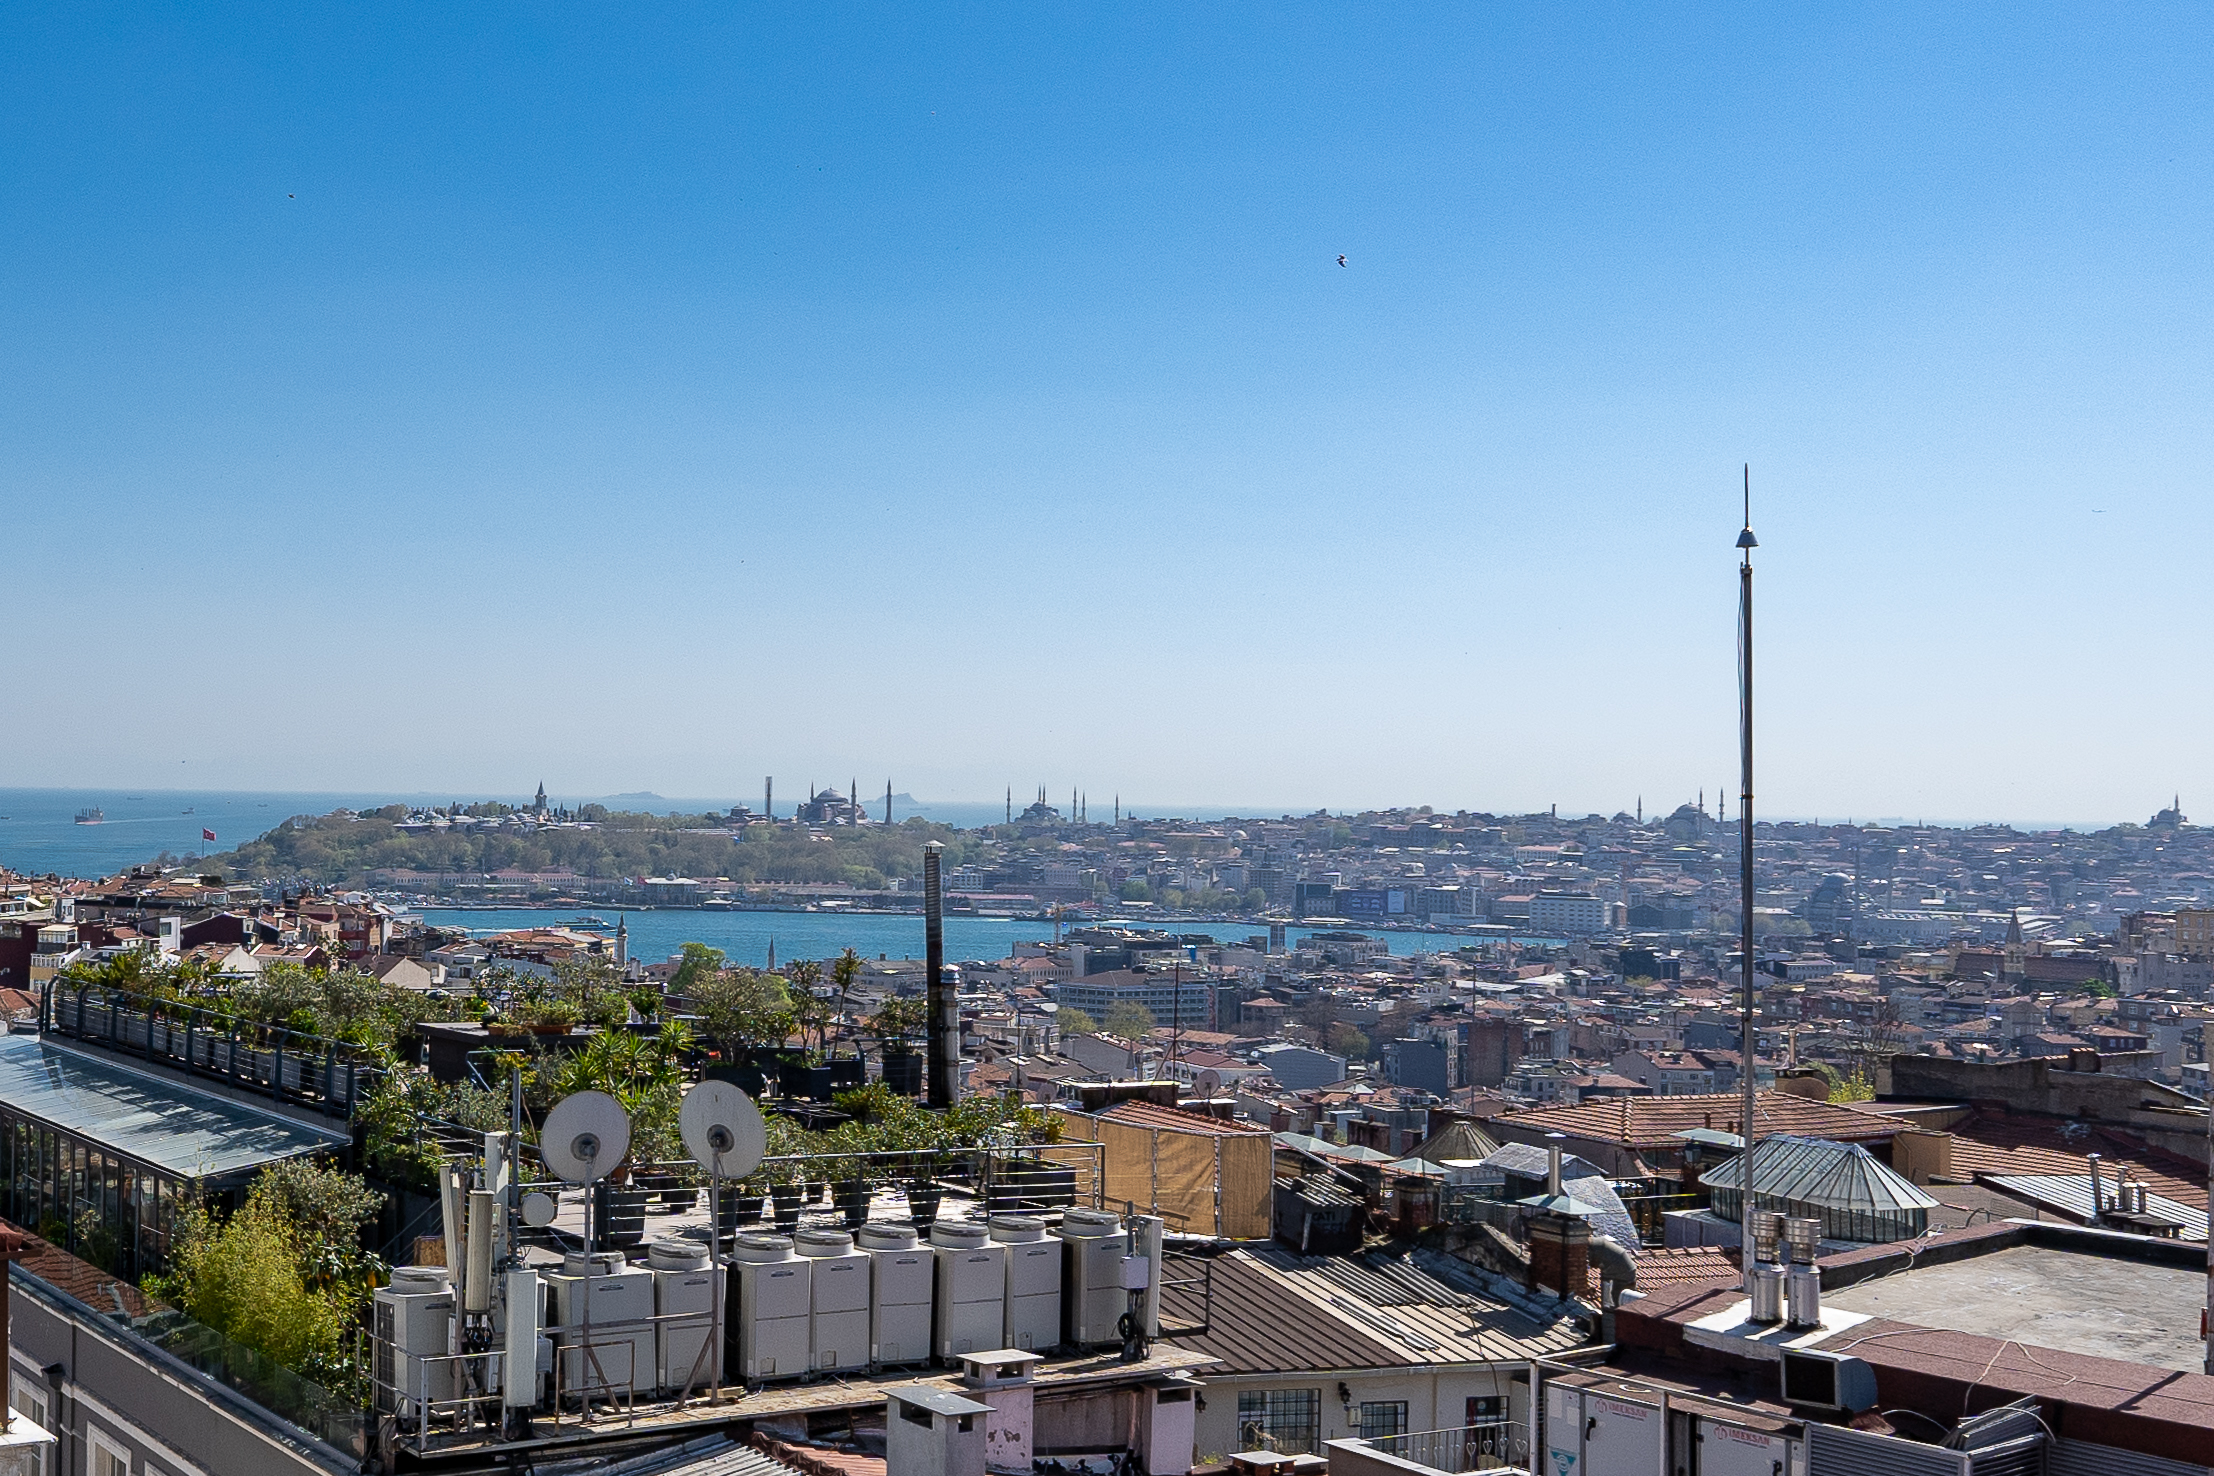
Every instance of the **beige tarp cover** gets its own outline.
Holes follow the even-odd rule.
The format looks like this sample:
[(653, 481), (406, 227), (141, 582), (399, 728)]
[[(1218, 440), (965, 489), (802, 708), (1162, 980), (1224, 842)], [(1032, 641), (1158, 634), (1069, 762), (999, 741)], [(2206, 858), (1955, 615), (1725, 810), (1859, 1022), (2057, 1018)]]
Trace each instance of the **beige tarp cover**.
[(1270, 1234), (1273, 1161), (1271, 1137), (1265, 1133), (1218, 1135), (1123, 1123), (1082, 1114), (1069, 1114), (1066, 1136), (1103, 1144), (1104, 1208), (1118, 1212), (1126, 1202), (1165, 1217), (1174, 1231), (1239, 1239), (1264, 1239)]
[(1267, 1133), (1218, 1138), (1221, 1165), (1220, 1176), (1221, 1236), (1234, 1239), (1267, 1239), (1272, 1232), (1273, 1140)]

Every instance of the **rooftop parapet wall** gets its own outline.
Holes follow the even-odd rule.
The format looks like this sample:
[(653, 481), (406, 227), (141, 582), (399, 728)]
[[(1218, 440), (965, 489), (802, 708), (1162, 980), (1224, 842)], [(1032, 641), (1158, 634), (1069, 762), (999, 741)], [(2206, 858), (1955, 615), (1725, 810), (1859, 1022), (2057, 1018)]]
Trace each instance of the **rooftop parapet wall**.
[[(2150, 1051), (2100, 1053), (2084, 1051), (2073, 1057), (2042, 1057), (1992, 1062), (1963, 1061), (1931, 1056), (1897, 1055), (1889, 1059), (1888, 1099), (1911, 1101), (1945, 1100), (2002, 1105), (2009, 1111), (2126, 1122), (2141, 1107), (2194, 1109), (2198, 1104), (2186, 1094), (2147, 1079), (2159, 1062), (2161, 1053)], [(2095, 1064), (2095, 1070), (2069, 1069), (2076, 1065)]]

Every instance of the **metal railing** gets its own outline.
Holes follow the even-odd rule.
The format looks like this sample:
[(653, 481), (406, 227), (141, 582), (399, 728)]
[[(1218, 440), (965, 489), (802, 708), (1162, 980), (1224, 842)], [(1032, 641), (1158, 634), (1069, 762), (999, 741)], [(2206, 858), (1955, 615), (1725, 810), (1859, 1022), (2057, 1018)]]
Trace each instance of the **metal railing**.
[(1467, 1426), (1371, 1438), (1366, 1443), (1378, 1453), (1440, 1472), (1454, 1474), (1508, 1469), (1528, 1471), (1530, 1447), (1527, 1426), (1516, 1422), (1498, 1421)]
[[(635, 1423), (639, 1402), (685, 1404), (718, 1390), (724, 1350), (712, 1309), (632, 1319), (542, 1327), (539, 1332), (553, 1341), (553, 1392), (550, 1407), (541, 1400), (536, 1366), (527, 1373), (533, 1387), (524, 1405), (539, 1422), (591, 1424), (604, 1409), (626, 1424)], [(405, 1354), (380, 1337), (374, 1343), (374, 1402), (386, 1425), (385, 1442), (421, 1456), (480, 1441), (501, 1428), (506, 1416), (506, 1357), (503, 1349), (451, 1354)], [(690, 1366), (665, 1387), (659, 1378), (659, 1356), (667, 1331), (694, 1328), (703, 1334)]]
[(352, 1045), (275, 1026), (244, 1023), (186, 1001), (159, 1000), (99, 985), (76, 985), (61, 981), (48, 986), (42, 1010), (42, 1029), (51, 1034), (222, 1085), (336, 1119), (348, 1120), (370, 1073), (370, 1065)]
[[(1105, 1208), (1104, 1146), (1095, 1142), (1076, 1142), (792, 1155), (766, 1158), (745, 1178), (723, 1180), (725, 1195), (784, 1198), (798, 1192), (806, 1217), (839, 1212), (838, 1186), (858, 1181), (869, 1189), (953, 1186), (970, 1193), (988, 1213), (1046, 1212), (1074, 1207)], [(709, 1176), (695, 1160), (681, 1159), (631, 1163), (627, 1191), (648, 1196), (706, 1188)], [(483, 1134), (426, 1119), (423, 1130), (460, 1155), (481, 1147)], [(547, 1178), (535, 1144), (522, 1147), (526, 1181), (543, 1186)], [(829, 1185), (832, 1192), (815, 1200), (805, 1186)]]

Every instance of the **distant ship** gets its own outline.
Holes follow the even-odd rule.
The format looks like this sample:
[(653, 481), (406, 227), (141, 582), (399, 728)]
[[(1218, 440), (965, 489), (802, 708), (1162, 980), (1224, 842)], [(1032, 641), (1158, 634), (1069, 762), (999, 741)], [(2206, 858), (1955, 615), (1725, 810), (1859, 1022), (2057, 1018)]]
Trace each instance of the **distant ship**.
[(195, 813), (194, 807), (186, 807), (181, 813), (185, 815), (190, 815)]
[(97, 807), (89, 807), (78, 811), (74, 818), (74, 823), (81, 825), (99, 824), (105, 821), (104, 811)]

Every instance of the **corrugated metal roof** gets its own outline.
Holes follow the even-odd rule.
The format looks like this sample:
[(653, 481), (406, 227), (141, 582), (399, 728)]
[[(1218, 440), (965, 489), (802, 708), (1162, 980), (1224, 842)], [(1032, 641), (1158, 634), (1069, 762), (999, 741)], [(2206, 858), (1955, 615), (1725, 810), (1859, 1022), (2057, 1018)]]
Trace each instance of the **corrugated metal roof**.
[(1391, 1154), (1361, 1145), (1336, 1144), (1314, 1136), (1288, 1132), (1279, 1132), (1274, 1135), (1274, 1145), (1315, 1156), (1343, 1161), (1388, 1163), (1394, 1160)]
[(537, 1465), (532, 1468), (536, 1476), (801, 1476), (795, 1468), (764, 1453), (739, 1445), (726, 1436), (716, 1436), (671, 1446), (643, 1454), (616, 1458), (594, 1456)]
[[(1550, 1154), (1547, 1148), (1521, 1143), (1507, 1143), (1496, 1149), (1482, 1160), (1482, 1166), (1517, 1174), (1524, 1177), (1546, 1178), (1550, 1171)], [(1563, 1180), (1599, 1175), (1597, 1166), (1578, 1156), (1564, 1151), (1562, 1164)]]
[[(2037, 1204), (2089, 1222), (2093, 1215), (2090, 1175), (2010, 1175), (1986, 1174), (1983, 1181)], [(2147, 1213), (2181, 1224), (2181, 1239), (2205, 1241), (2208, 1233), (2208, 1216), (2205, 1212), (2160, 1195), (2147, 1193)], [(2109, 1202), (2113, 1196), (2113, 1177), (2105, 1175)]]
[[(1567, 1352), (1585, 1343), (1581, 1323), (1566, 1317), (1547, 1322), (1484, 1292), (1476, 1278), (1446, 1257), (1300, 1256), (1273, 1245), (1241, 1248), (1213, 1258), (1212, 1325), (1203, 1333), (1169, 1333), (1163, 1340), (1220, 1358), (1224, 1374), (1409, 1367), (1429, 1364), (1515, 1361)], [(1164, 1321), (1193, 1323), (1204, 1314), (1198, 1288), (1163, 1286)]]

